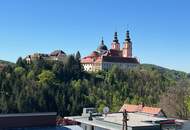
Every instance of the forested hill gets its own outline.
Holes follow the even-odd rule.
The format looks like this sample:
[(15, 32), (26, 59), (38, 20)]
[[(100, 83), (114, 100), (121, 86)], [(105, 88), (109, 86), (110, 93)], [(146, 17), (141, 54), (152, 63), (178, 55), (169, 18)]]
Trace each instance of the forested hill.
[[(57, 111), (59, 115), (65, 116), (72, 115), (80, 115), (83, 107), (96, 107), (101, 112), (103, 107), (106, 106), (110, 107), (111, 111), (118, 111), (124, 102), (135, 104), (144, 103), (149, 106), (162, 106), (169, 116), (176, 116), (181, 118), (185, 118), (190, 115), (184, 115), (184, 113), (188, 113), (190, 109), (190, 99), (188, 95), (189, 83), (187, 74), (183, 72), (175, 71), (152, 65), (140, 65), (134, 68), (122, 71), (115, 67), (108, 71), (103, 71), (96, 73), (90, 73), (84, 72), (80, 62), (80, 55), (70, 55), (66, 57), (64, 62), (57, 62), (40, 60), (34, 61), (30, 64), (28, 64), (20, 57), (14, 66), (8, 65), (1, 70), (0, 75), (0, 113), (36, 112)], [(176, 110), (174, 106), (170, 107), (166, 105), (174, 105), (178, 103), (179, 101), (181, 106), (183, 106), (182, 113), (178, 108), (180, 107), (176, 105)], [(168, 104), (170, 98), (173, 102), (173, 104)], [(173, 111), (166, 109), (171, 107)], [(169, 99), (165, 98), (170, 95)], [(176, 95), (180, 97), (176, 99)], [(182, 93), (183, 91), (183, 95), (179, 95)]]
[(160, 71), (158, 72), (168, 76), (168, 78), (170, 78), (174, 80), (179, 80), (183, 78), (186, 78), (189, 74), (185, 72), (181, 71), (173, 70), (159, 66), (151, 64), (141, 64), (140, 66), (145, 69), (150, 71), (154, 71), (155, 70)]
[(0, 72), (5, 66), (10, 65), (12, 65), (10, 66), (14, 65), (14, 63), (2, 60), (0, 60)]
[(14, 63), (8, 61), (0, 60), (0, 64), (5, 65), (13, 65)]

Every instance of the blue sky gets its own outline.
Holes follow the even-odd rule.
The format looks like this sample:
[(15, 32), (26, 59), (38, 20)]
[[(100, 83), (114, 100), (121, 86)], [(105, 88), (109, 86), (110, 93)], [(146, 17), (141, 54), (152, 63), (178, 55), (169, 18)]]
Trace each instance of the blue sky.
[(27, 55), (35, 52), (48, 53), (56, 49), (61, 49), (70, 54), (75, 53), (78, 49), (81, 53), (83, 57), (97, 48), (102, 36), (103, 36), (107, 46), (110, 47), (113, 38), (114, 30), (118, 32), (120, 43), (123, 43), (126, 30), (129, 29), (130, 31), (133, 44), (133, 54), (139, 58), (142, 63), (147, 63), (154, 64), (173, 69), (190, 72), (190, 22), (190, 0), (0, 0), (0, 59), (15, 62), (19, 56), (25, 57)]

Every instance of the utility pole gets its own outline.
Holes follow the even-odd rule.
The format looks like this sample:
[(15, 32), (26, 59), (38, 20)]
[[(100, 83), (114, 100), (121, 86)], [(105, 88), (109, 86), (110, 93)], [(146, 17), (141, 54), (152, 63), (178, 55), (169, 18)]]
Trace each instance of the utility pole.
[(121, 130), (128, 130), (128, 128), (126, 127), (128, 127), (127, 123), (128, 119), (127, 117), (127, 113), (126, 109), (123, 113), (123, 129)]

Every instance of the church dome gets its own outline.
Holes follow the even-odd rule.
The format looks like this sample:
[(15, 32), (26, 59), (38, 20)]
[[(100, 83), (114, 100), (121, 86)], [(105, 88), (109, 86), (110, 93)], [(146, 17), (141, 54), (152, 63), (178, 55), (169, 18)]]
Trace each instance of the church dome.
[(106, 45), (104, 43), (103, 38), (101, 42), (101, 43), (97, 49), (97, 51), (102, 52), (107, 51), (108, 50)]
[(106, 45), (100, 45), (97, 50), (99, 51), (104, 50), (108, 50)]

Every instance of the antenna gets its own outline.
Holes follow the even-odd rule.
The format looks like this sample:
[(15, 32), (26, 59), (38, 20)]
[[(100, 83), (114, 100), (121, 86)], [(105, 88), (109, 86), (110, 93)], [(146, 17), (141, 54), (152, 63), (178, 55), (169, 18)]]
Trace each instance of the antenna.
[(109, 106), (108, 108), (107, 106), (103, 108), (103, 113), (105, 114), (105, 118), (106, 117), (109, 111)]

